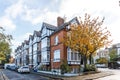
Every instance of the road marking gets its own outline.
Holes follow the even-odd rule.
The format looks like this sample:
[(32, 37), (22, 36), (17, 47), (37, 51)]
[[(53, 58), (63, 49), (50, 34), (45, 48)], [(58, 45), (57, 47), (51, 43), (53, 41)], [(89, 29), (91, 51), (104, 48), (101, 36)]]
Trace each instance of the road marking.
[(0, 70), (1, 74), (1, 76), (2, 80), (9, 80), (7, 76), (1, 71), (3, 70)]

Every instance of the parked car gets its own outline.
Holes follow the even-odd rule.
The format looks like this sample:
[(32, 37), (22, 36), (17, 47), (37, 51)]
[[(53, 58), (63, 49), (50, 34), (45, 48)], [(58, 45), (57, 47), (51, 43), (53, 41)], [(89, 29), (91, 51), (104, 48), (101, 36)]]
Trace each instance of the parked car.
[(9, 69), (11, 65), (12, 66), (17, 66), (13, 63), (8, 63), (4, 64), (4, 69)]
[(29, 66), (21, 66), (18, 70), (19, 73), (30, 73), (30, 71)]
[(7, 64), (6, 69), (10, 69), (10, 65), (8, 65)]
[(18, 72), (19, 66), (16, 66), (15, 71)]
[(109, 62), (108, 64), (108, 68), (111, 69), (116, 69), (120, 68), (120, 61), (112, 61), (114, 62)]
[(107, 68), (107, 65), (105, 64), (96, 64), (95, 66), (98, 68)]
[(10, 70), (16, 71), (16, 68), (18, 67), (14, 66), (10, 66)]

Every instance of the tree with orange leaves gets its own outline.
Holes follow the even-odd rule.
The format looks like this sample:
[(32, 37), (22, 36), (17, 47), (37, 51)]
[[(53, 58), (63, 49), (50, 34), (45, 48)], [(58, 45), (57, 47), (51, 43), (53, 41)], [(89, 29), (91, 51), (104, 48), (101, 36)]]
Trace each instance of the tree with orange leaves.
[(66, 36), (65, 36), (63, 41), (65, 45), (69, 47), (70, 48), (72, 49), (70, 50), (76, 51), (80, 53), (84, 60), (83, 59), (84, 63), (84, 69), (86, 69), (87, 60), (88, 58), (92, 59), (90, 58), (95, 55), (97, 50), (108, 45), (108, 44), (112, 42), (109, 40), (109, 36), (111, 36), (109, 31), (108, 31), (106, 27), (103, 26), (104, 18), (101, 20), (99, 20), (99, 17), (91, 19), (91, 16), (87, 14), (85, 14), (85, 17), (83, 21), (80, 17), (80, 20), (79, 18), (80, 24), (75, 24), (71, 25), (70, 30), (68, 31)]

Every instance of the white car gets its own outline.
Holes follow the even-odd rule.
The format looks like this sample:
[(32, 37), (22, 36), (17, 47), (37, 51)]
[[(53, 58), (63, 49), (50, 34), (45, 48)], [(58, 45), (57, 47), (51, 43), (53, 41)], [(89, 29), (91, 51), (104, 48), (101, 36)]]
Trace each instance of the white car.
[(30, 71), (29, 67), (27, 66), (21, 66), (18, 70), (19, 73), (29, 73)]

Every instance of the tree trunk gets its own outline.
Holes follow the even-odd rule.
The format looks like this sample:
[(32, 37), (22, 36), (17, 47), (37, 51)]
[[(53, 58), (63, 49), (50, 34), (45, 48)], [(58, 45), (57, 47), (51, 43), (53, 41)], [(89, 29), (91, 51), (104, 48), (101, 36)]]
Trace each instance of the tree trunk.
[(86, 71), (86, 69), (87, 59), (86, 55), (84, 55), (84, 71)]
[(92, 64), (92, 54), (91, 56), (90, 54), (89, 59), (90, 64)]

